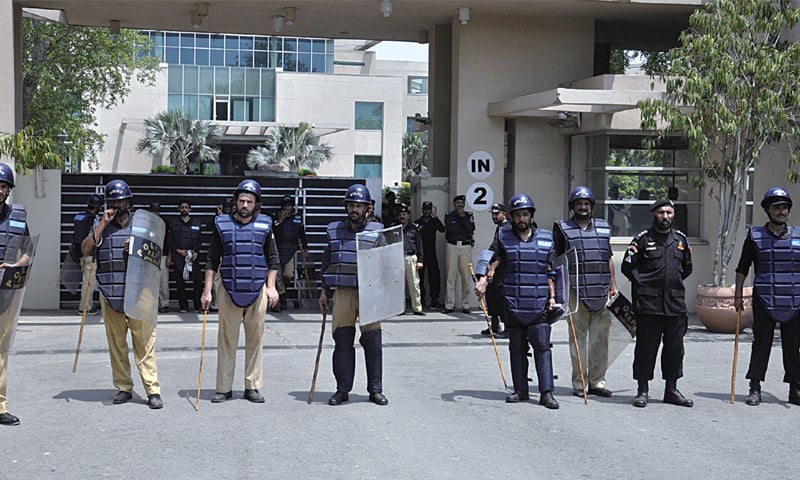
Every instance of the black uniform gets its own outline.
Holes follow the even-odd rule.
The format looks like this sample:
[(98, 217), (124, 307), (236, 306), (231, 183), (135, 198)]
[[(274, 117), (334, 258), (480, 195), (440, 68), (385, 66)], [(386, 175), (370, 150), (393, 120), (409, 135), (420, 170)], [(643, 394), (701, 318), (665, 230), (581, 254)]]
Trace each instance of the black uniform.
[(632, 283), (633, 306), (637, 317), (637, 333), (633, 369), (634, 378), (641, 381), (652, 380), (659, 345), (663, 338), (663, 349), (661, 359), (662, 377), (667, 380), (674, 381), (683, 376), (684, 338), (688, 323), (683, 280), (692, 273), (691, 250), (684, 234), (674, 229), (664, 235), (651, 228), (640, 233), (630, 243), (636, 246), (637, 252), (627, 251), (621, 268), (622, 272)]
[(445, 232), (445, 228), (438, 217), (427, 217), (422, 216), (415, 222), (420, 228), (420, 234), (425, 255), (423, 263), (423, 267), (419, 272), (420, 282), (421, 298), (424, 305), (425, 303), (426, 292), (425, 285), (425, 277), (427, 276), (430, 289), (430, 303), (431, 307), (438, 307), (441, 284), (440, 270), (437, 256), (436, 255), (436, 238), (437, 232)]
[[(500, 326), (501, 320), (505, 325), (505, 320), (503, 317), (505, 310), (505, 298), (503, 292), (503, 280), (505, 273), (504, 264), (501, 262), (495, 270), (492, 282), (487, 284), (486, 295), (486, 301), (488, 313), (491, 318), (491, 328), (494, 333), (502, 333)], [(497, 226), (495, 233), (494, 240), (492, 245), (497, 245), (497, 236), (500, 229), (509, 224), (508, 220)]]
[[(201, 244), (201, 222), (199, 218), (189, 216), (189, 222), (184, 222), (179, 216), (171, 224), (170, 235), (172, 244), (170, 249), (171, 253), (173, 271), (177, 289), (179, 305), (181, 311), (187, 310), (189, 293), (187, 287), (191, 288), (191, 296), (195, 311), (199, 311), (201, 307), (200, 297), (202, 292), (201, 279), (201, 266), (199, 253)], [(178, 253), (178, 249), (191, 251), (197, 253), (197, 257), (193, 262), (192, 269), (188, 280), (184, 280), (184, 268), (186, 264), (186, 257)]]

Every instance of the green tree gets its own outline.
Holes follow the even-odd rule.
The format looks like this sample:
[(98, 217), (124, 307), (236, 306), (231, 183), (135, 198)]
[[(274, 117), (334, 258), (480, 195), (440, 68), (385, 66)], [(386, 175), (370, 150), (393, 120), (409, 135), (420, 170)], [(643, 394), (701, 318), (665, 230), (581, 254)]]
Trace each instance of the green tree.
[(176, 175), (185, 175), (188, 171), (189, 162), (194, 161), (201, 163), (218, 162), (220, 150), (216, 148), (223, 133), (222, 128), (207, 121), (201, 120), (194, 120), (188, 117), (182, 109), (165, 111), (144, 120), (145, 130), (142, 137), (137, 141), (136, 151), (163, 157), (167, 152), (171, 163), (175, 168)]
[(402, 172), (402, 177), (403, 181), (408, 182), (421, 172), (427, 161), (428, 144), (427, 135), (421, 132), (408, 132), (404, 134), (402, 141), (402, 155), (403, 159)]
[(291, 171), (297, 172), (301, 168), (316, 170), (322, 163), (331, 159), (333, 154), (332, 148), (327, 144), (321, 143), (312, 126), (305, 122), (301, 122), (296, 128), (283, 125), (270, 127), (267, 132), (267, 136), (264, 146), (257, 147), (249, 151), (246, 160), (249, 168), (256, 170), (263, 170), (269, 165), (284, 165)]
[(22, 82), (23, 123), (38, 138), (62, 138), (69, 147), (71, 156), (77, 160), (87, 161), (90, 166), (96, 165), (96, 153), (104, 146), (104, 137), (93, 129), (96, 125), (96, 112), (98, 108), (110, 108), (120, 103), (129, 94), (131, 79), (153, 85), (158, 65), (158, 60), (149, 56), (150, 40), (131, 30), (123, 30), (117, 35), (112, 35), (107, 29), (71, 26), (40, 20), (24, 19), (22, 27), (23, 47)]
[[(727, 267), (732, 257), (746, 199), (747, 173), (758, 161), (764, 148), (778, 142), (786, 146), (789, 180), (798, 181), (800, 156), (796, 143), (800, 137), (798, 110), (800, 98), (800, 44), (783, 37), (797, 24), (800, 14), (788, 0), (715, 0), (691, 15), (689, 28), (680, 35), (680, 46), (670, 51), (665, 73), (666, 95), (662, 100), (640, 102), (643, 130), (658, 131), (660, 137), (678, 133), (685, 138), (692, 153), (702, 160), (702, 174), (693, 180), (697, 187), (706, 186), (708, 195), (718, 202), (719, 222), (715, 243), (712, 281), (714, 286), (726, 286)], [(661, 121), (665, 128), (657, 129)]]

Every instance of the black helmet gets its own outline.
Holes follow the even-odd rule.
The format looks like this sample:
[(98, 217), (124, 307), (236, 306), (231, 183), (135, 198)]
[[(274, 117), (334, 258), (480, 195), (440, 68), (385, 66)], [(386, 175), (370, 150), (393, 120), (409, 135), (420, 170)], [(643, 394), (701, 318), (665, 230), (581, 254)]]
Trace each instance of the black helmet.
[(87, 200), (87, 205), (90, 207), (100, 207), (103, 203), (103, 199), (100, 195), (96, 194), (90, 194)]
[(793, 203), (789, 194), (788, 191), (781, 187), (773, 187), (768, 189), (761, 202), (762, 208), (766, 211), (769, 207), (771, 205), (782, 203), (788, 203), (790, 211)]
[(510, 214), (513, 214), (516, 210), (527, 209), (531, 210), (532, 214), (536, 209), (533, 200), (527, 194), (522, 193), (512, 196), (508, 204), (508, 210)]
[(588, 187), (584, 186), (578, 186), (571, 192), (569, 197), (568, 204), (569, 208), (571, 209), (576, 201), (580, 199), (588, 199), (593, 207), (595, 204), (595, 199), (592, 192)]
[(281, 205), (295, 205), (295, 201), (293, 197), (289, 195), (284, 195), (281, 201)]
[(234, 192), (233, 198), (238, 200), (238, 195), (243, 192), (252, 194), (256, 197), (256, 201), (260, 203), (261, 201), (261, 187), (259, 183), (254, 180), (250, 179), (246, 179), (239, 183)]
[(344, 201), (346, 203), (350, 202), (355, 203), (360, 203), (371, 204), (371, 196), (369, 190), (364, 185), (360, 184), (354, 184), (349, 187), (345, 196)]
[(105, 186), (105, 199), (108, 201), (127, 199), (132, 198), (132, 193), (127, 183), (122, 180), (112, 180)]
[(0, 163), (0, 182), (8, 183), (11, 188), (15, 187), (14, 175), (13, 171), (10, 166), (4, 163)]

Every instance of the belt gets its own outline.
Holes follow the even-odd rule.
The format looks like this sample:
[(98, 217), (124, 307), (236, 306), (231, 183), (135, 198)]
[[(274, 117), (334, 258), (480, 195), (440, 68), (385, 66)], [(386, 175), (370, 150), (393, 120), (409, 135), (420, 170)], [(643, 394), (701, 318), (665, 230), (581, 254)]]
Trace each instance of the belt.
[(448, 241), (448, 243), (452, 245), (463, 246), (473, 246), (475, 241), (471, 240), (466, 240), (462, 241), (460, 240), (458, 241)]
[(416, 255), (416, 251), (414, 250), (406, 250), (405, 252), (406, 256)]

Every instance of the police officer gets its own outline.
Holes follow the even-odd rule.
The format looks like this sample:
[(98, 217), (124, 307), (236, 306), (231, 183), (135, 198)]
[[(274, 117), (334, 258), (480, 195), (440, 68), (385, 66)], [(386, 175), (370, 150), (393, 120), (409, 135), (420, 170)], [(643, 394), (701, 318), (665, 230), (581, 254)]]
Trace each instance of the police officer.
[[(280, 263), (270, 217), (255, 213), (261, 201), (261, 187), (255, 180), (247, 179), (239, 183), (234, 192), (235, 208), (232, 214), (217, 216), (209, 250), (204, 289), (201, 299), (204, 310), (210, 306), (212, 299), (212, 285), (216, 288), (219, 317), (216, 392), (211, 399), (211, 403), (220, 403), (232, 398), (232, 390), (240, 323), (244, 322), (245, 342), (245, 383), (244, 398), (254, 403), (264, 403), (265, 399), (259, 391), (263, 385), (262, 342), (267, 308), (273, 308), (278, 302), (278, 295), (275, 284)], [(215, 285), (215, 274), (218, 270), (219, 274)]]
[[(13, 170), (6, 163), (0, 163), (0, 261), (4, 260), (6, 251), (14, 237), (29, 236), (26, 208), (22, 205), (7, 203), (8, 198), (15, 185)], [(8, 316), (17, 314), (19, 310), (12, 308), (6, 308), (0, 315), (0, 425), (19, 425), (20, 419), (7, 411), (7, 394), (8, 364), (9, 350), (17, 320)], [(24, 265), (30, 259), (23, 257), (13, 265), (2, 264), (0, 267)]]
[(772, 187), (765, 193), (761, 205), (770, 220), (762, 227), (753, 226), (748, 233), (736, 271), (735, 307), (738, 312), (743, 310), (742, 289), (751, 264), (755, 265), (753, 305), (753, 341), (749, 368), (746, 376), (750, 381), (750, 388), (746, 403), (754, 406), (761, 404), (761, 391), (760, 382), (764, 380), (768, 364), (776, 321), (780, 324), (784, 372), (783, 381), (789, 384), (788, 402), (800, 406), (800, 289), (800, 268), (797, 261), (800, 256), (800, 228), (789, 226), (788, 221), (792, 204), (789, 193), (781, 187)]
[(170, 249), (179, 305), (179, 311), (184, 314), (188, 309), (188, 299), (187, 282), (191, 289), (191, 294), (194, 311), (199, 312), (201, 307), (200, 296), (201, 296), (200, 275), (201, 269), (198, 260), (201, 243), (201, 218), (190, 216), (191, 210), (191, 202), (182, 198), (179, 202), (179, 217), (172, 220), (171, 225), (171, 234), (172, 244)]
[(420, 227), (414, 223), (410, 221), (410, 209), (404, 204), (398, 208), (398, 219), (403, 228), (405, 257), (405, 265), (406, 283), (409, 294), (414, 315), (424, 316), (420, 292), (420, 280), (418, 273), (422, 268), (424, 264), (424, 247), (422, 243), (421, 236)]
[[(94, 305), (93, 300), (96, 283), (88, 281), (93, 273), (93, 266), (94, 258), (92, 254), (86, 255), (81, 255), (81, 244), (91, 230), (103, 201), (102, 197), (96, 194), (92, 194), (88, 197), (86, 211), (78, 214), (73, 218), (74, 230), (73, 241), (70, 247), (70, 253), (79, 264), (81, 268), (82, 274), (81, 295), (78, 310), (78, 314), (82, 314), (88, 297), (88, 304), (87, 313), (91, 315), (97, 314), (97, 310)], [(87, 291), (87, 286), (91, 283), (91, 291)]]
[(429, 306), (432, 308), (443, 308), (439, 300), (441, 283), (440, 270), (438, 260), (436, 253), (436, 238), (437, 232), (445, 233), (445, 228), (442, 222), (438, 219), (435, 209), (431, 201), (424, 201), (422, 205), (422, 216), (414, 222), (420, 227), (423, 249), (425, 252), (423, 267), (419, 272), (420, 281), (421, 299), (424, 306), (426, 303), (425, 277), (427, 276), (430, 289), (430, 301)]
[(368, 209), (366, 217), (366, 221), (369, 222), (374, 222), (381, 223), (382, 225), (382, 220), (380, 216), (376, 215), (374, 209), (375, 203), (375, 199), (371, 199)]
[(684, 338), (688, 323), (683, 280), (692, 273), (691, 250), (684, 233), (673, 228), (674, 208), (670, 200), (663, 199), (653, 202), (651, 209), (653, 225), (634, 237), (626, 252), (621, 271), (632, 283), (633, 308), (637, 318), (637, 332), (634, 356), (633, 373), (638, 383), (638, 392), (632, 404), (636, 407), (646, 407), (649, 397), (648, 381), (652, 379), (659, 345), (662, 341), (661, 370), (666, 383), (663, 402), (688, 407), (693, 407), (693, 401), (684, 397), (677, 388), (677, 380), (683, 376)]
[(553, 228), (555, 241), (556, 255), (561, 255), (571, 248), (575, 248), (578, 258), (578, 296), (580, 300), (577, 312), (573, 317), (574, 331), (582, 358), (580, 363), (574, 346), (576, 341), (570, 329), (570, 348), (572, 364), (572, 379), (573, 393), (577, 396), (583, 397), (580, 366), (583, 365), (584, 374), (588, 380), (588, 394), (609, 397), (613, 394), (606, 387), (605, 375), (608, 364), (608, 345), (611, 320), (610, 312), (605, 307), (607, 300), (617, 292), (614, 269), (613, 256), (610, 245), (611, 227), (605, 220), (592, 217), (595, 200), (592, 192), (588, 187), (578, 186), (570, 193), (568, 205), (572, 214), (570, 219), (556, 221)]
[(385, 195), (385, 201), (382, 206), (383, 220), (384, 227), (390, 227), (396, 225), (398, 221), (398, 211), (399, 205), (395, 193), (390, 190)]
[[(281, 209), (274, 217), (274, 230), (280, 258), (281, 268), (277, 278), (277, 289), (280, 296), (279, 306), (274, 311), (278, 312), (287, 307), (286, 296), (286, 285), (294, 280), (295, 254), (299, 247), (304, 260), (308, 257), (308, 246), (305, 229), (302, 219), (294, 212), (295, 202), (293, 197), (286, 195), (281, 199)], [(295, 306), (299, 308), (299, 301), (295, 299)]]
[[(497, 270), (489, 270), (487, 273), (486, 304), (489, 315), (491, 319), (491, 329), (488, 327), (480, 332), (483, 335), (490, 335), (490, 333), (500, 337), (505, 337), (506, 335), (500, 324), (504, 308), (503, 285), (503, 279), (504, 273), (502, 264), (497, 266)], [(501, 203), (495, 203), (491, 208), (491, 214), (493, 223), (497, 226), (494, 238), (498, 236), (500, 229), (508, 224), (507, 213), (506, 207)]]
[[(553, 395), (554, 383), (550, 343), (551, 327), (545, 315), (555, 307), (555, 255), (553, 237), (551, 230), (539, 228), (533, 220), (535, 209), (534, 201), (527, 194), (515, 194), (508, 203), (508, 210), (511, 217), (510, 225), (502, 227), (490, 248), (495, 254), (489, 268), (494, 270), (501, 264), (505, 267), (503, 291), (507, 308), (506, 323), (514, 393), (506, 398), (507, 404), (529, 400), (528, 379), (528, 342), (533, 347), (540, 394), (539, 404), (549, 409), (559, 409), (559, 404)], [(476, 272), (483, 275), (474, 288), (479, 297), (485, 296), (488, 280), (484, 272)]]
[(167, 313), (169, 310), (170, 295), (169, 288), (169, 274), (172, 263), (170, 252), (170, 247), (172, 242), (171, 224), (165, 220), (161, 215), (161, 205), (157, 202), (152, 202), (147, 210), (157, 216), (165, 222), (166, 228), (163, 239), (163, 247), (160, 267), (161, 271), (159, 290), (159, 313)]
[(127, 183), (122, 180), (112, 180), (105, 187), (106, 209), (95, 223), (92, 230), (82, 242), (82, 254), (87, 255), (97, 248), (97, 281), (100, 292), (101, 308), (109, 348), (114, 386), (119, 390), (111, 402), (122, 405), (132, 398), (133, 383), (128, 355), (127, 332), (131, 332), (135, 363), (137, 367), (148, 398), (148, 404), (151, 409), (163, 408), (155, 354), (156, 324), (128, 317), (124, 312), (128, 243), (131, 235), (132, 193)]
[[(379, 230), (383, 227), (375, 222), (366, 222), (366, 214), (371, 197), (367, 188), (359, 183), (348, 187), (344, 200), (348, 219), (330, 223), (327, 228), (327, 242), (323, 252), (321, 269), (322, 275), (322, 286), (319, 299), (321, 309), (327, 312), (330, 290), (335, 288), (333, 295), (333, 337), (335, 344), (332, 363), (337, 386), (336, 391), (329, 399), (329, 405), (339, 405), (349, 400), (349, 392), (352, 388), (355, 371), (355, 325), (359, 312), (359, 302), (357, 264), (356, 233)], [(361, 326), (360, 342), (364, 350), (367, 378), (367, 387), (370, 401), (378, 405), (385, 405), (389, 402), (382, 392), (382, 334), (380, 321)], [(374, 241), (379, 242), (385, 237), (376, 233)]]
[(475, 228), (473, 213), (465, 211), (466, 195), (456, 195), (453, 200), (454, 210), (445, 214), (445, 234), (447, 242), (446, 258), (447, 266), (447, 272), (445, 306), (443, 313), (453, 313), (455, 306), (455, 289), (457, 277), (460, 277), (461, 285), (461, 300), (463, 313), (470, 313), (469, 297), (470, 293), (471, 277), (468, 265), (472, 260), (472, 248), (474, 244), (473, 235)]

